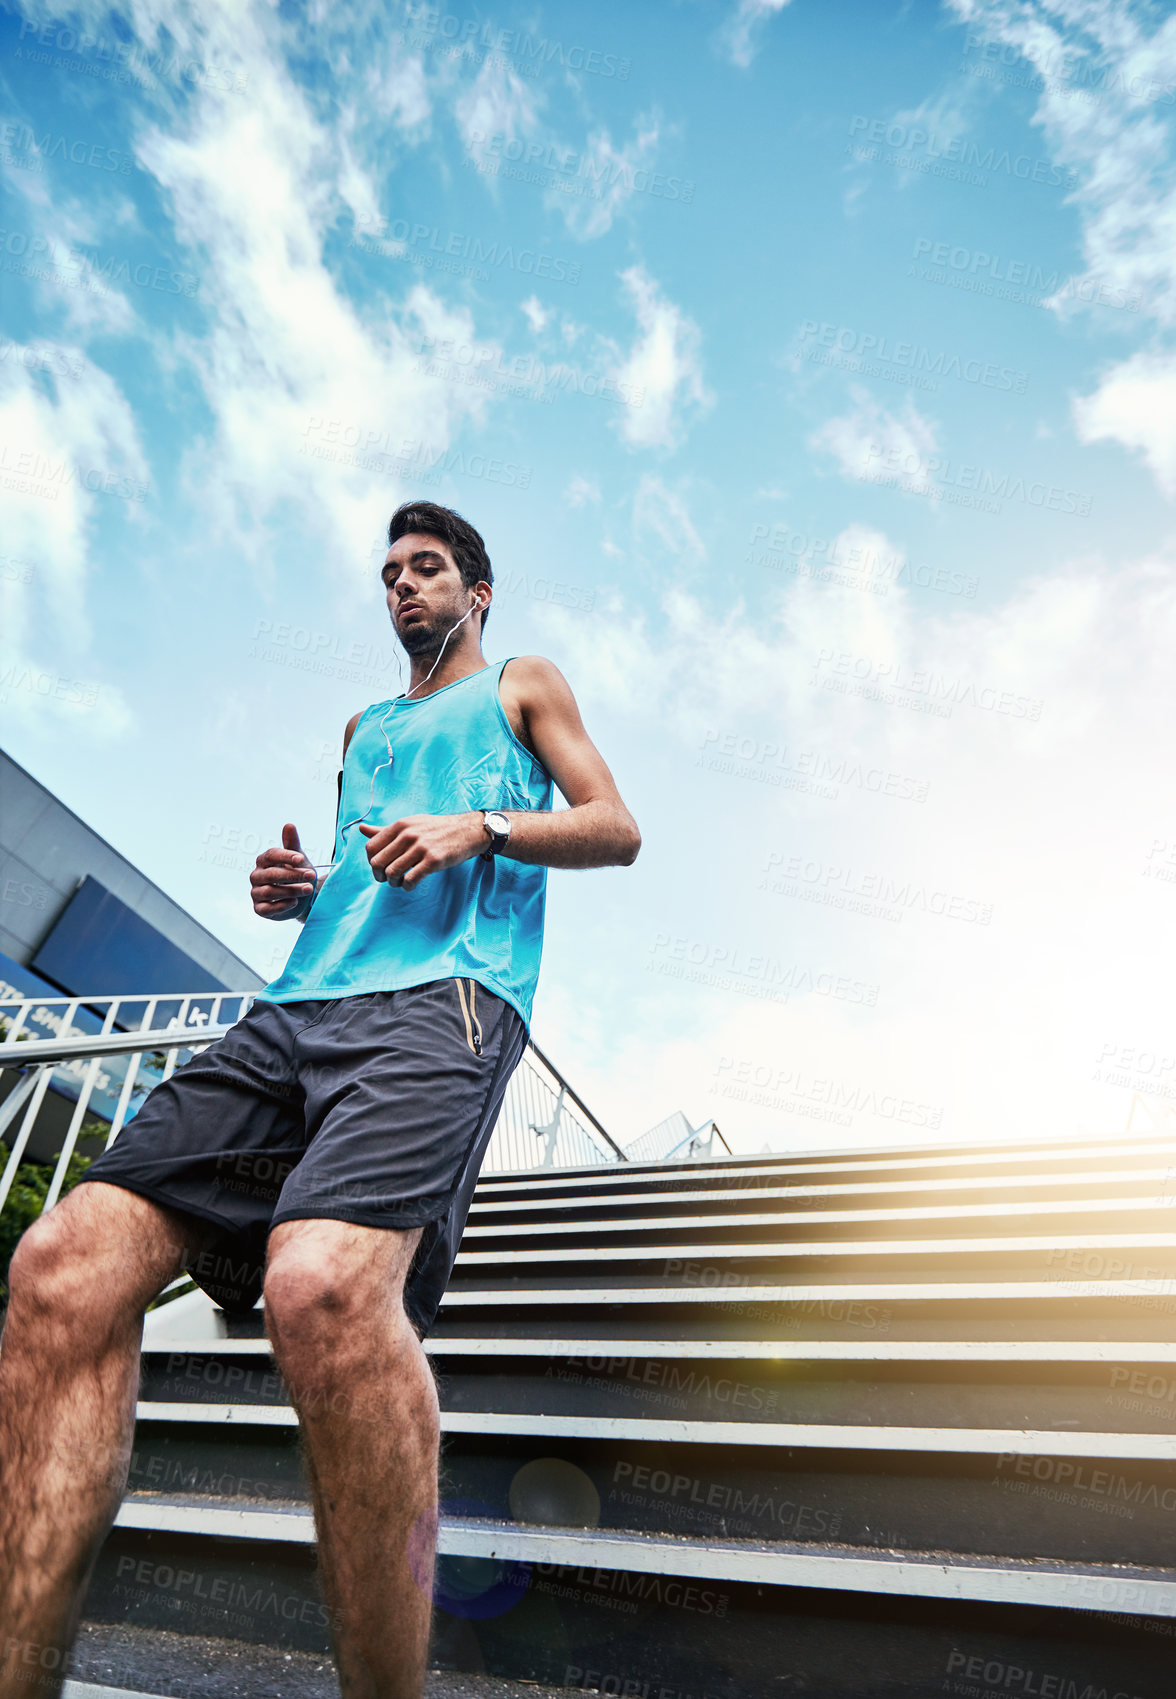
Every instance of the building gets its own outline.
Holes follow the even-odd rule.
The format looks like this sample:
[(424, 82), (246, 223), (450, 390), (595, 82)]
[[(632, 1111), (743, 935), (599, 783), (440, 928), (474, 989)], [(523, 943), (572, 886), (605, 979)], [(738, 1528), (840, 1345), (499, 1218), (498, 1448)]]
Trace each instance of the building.
[[(0, 749), (0, 1020), (5, 1000), (147, 993), (260, 990), (263, 979), (8, 755)], [(43, 1160), (56, 1148), (75, 1093), (66, 1069), (54, 1075), (52, 1104), (47, 1100), (27, 1156)], [(76, 1024), (84, 1030), (97, 1029), (98, 1018), (81, 1009)], [(29, 1022), (30, 1036), (51, 1036), (52, 1023)]]

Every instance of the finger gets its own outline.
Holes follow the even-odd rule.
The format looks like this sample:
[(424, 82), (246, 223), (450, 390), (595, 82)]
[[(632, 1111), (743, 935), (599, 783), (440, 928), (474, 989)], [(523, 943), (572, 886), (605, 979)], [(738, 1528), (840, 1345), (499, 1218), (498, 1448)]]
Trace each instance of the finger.
[(251, 894), (254, 900), (272, 901), (285, 900), (298, 900), (303, 896), (308, 895), (315, 887), (307, 881), (297, 884), (284, 884), (263, 880), (255, 883), (251, 882)]
[(424, 857), (417, 862), (405, 873), (400, 882), (403, 889), (412, 890), (422, 882), (431, 872), (436, 870)]
[(273, 866), (267, 867), (256, 867), (249, 872), (250, 883), (255, 886), (266, 885), (310, 885), (310, 870), (304, 865), (300, 867)]
[(301, 846), (297, 829), (292, 823), (288, 823), (283, 826), (282, 833), (282, 844), (288, 850), (301, 851)]
[(382, 832), (388, 832), (394, 835), (398, 834), (404, 827), (411, 824), (410, 819), (397, 819), (385, 826), (368, 823), (360, 823), (360, 829), (363, 834), (370, 838)]
[(378, 863), (381, 868), (408, 848), (408, 842), (403, 835), (398, 833), (394, 835), (388, 829), (384, 829), (377, 837), (370, 839), (365, 848), (365, 852), (374, 871)]
[(389, 884), (402, 885), (407, 873), (425, 860), (427, 853), (422, 845), (413, 845), (399, 855), (387, 862), (383, 869), (383, 875)]
[(414, 847), (414, 840), (400, 836), (382, 841), (374, 839), (369, 842), (366, 852), (374, 874), (379, 878), (389, 865)]
[(268, 917), (289, 912), (297, 907), (297, 903), (289, 900), (268, 900), (262, 901), (255, 897), (254, 902), (255, 912), (264, 917)]
[(309, 863), (303, 851), (272, 847), (257, 857), (255, 865), (259, 867), (298, 866), (305, 867)]

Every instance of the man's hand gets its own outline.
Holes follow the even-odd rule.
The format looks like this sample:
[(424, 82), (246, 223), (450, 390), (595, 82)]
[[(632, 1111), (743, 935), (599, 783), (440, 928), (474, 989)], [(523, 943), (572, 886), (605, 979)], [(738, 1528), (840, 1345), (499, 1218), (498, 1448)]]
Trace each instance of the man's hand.
[(303, 911), (315, 888), (315, 876), (312, 864), (301, 849), (298, 833), (294, 825), (285, 824), (282, 833), (283, 848), (270, 848), (257, 857), (255, 867), (250, 873), (253, 907), (259, 916), (276, 920), (292, 918)]
[(482, 811), (472, 811), (467, 813), (448, 815), (419, 814), (401, 819), (384, 828), (361, 823), (360, 830), (369, 839), (366, 851), (375, 879), (410, 890), (415, 888), (427, 874), (454, 866), (485, 849), (489, 841), (483, 827)]

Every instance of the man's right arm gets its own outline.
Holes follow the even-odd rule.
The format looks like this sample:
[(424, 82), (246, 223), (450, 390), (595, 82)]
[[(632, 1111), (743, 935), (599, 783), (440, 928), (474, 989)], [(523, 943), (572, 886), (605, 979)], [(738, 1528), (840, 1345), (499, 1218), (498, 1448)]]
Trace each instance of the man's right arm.
[[(258, 915), (272, 920), (305, 919), (310, 911), (315, 893), (315, 877), (312, 864), (301, 848), (298, 832), (294, 824), (286, 823), (282, 833), (282, 846), (269, 849), (258, 856), (250, 877), (253, 906)], [(343, 744), (343, 760), (362, 713), (355, 713), (347, 724)], [(339, 773), (339, 792), (341, 801), (342, 772)]]

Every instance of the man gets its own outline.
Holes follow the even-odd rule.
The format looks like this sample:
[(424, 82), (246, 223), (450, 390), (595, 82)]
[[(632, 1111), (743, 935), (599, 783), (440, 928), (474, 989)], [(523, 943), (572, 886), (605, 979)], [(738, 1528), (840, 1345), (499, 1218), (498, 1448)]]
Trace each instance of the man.
[[(256, 912), (304, 924), (285, 970), (230, 1033), (164, 1083), (79, 1185), (25, 1233), (12, 1260), (0, 1383), (0, 1699), (25, 1695), (33, 1646), (39, 1671), (62, 1669), (95, 1557), (121, 1502), (130, 1457), (143, 1309), (183, 1269), (230, 1309), (250, 1307), (264, 1283), (266, 1329), (300, 1418), (342, 1691), (356, 1699), (414, 1699), (422, 1690), (429, 1630), (439, 1422), (435, 1387), (420, 1343), (445, 1289), (481, 1159), (510, 1075), (524, 1050), (541, 945), (546, 869), (631, 864), (641, 838), (557, 668), (537, 656), (487, 666), (480, 648), (493, 577), (481, 536), (454, 511), (412, 502), (392, 516), (383, 578), (389, 613), (411, 664), (410, 689), (353, 717), (346, 728), (334, 864), (313, 870), (291, 824), (250, 874)], [(570, 807), (551, 811), (553, 779)]]

